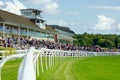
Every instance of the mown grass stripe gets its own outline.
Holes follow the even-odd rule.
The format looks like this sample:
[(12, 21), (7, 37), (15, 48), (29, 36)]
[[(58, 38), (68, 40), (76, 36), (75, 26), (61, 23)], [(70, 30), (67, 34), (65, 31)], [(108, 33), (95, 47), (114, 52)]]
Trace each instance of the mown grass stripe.
[[(120, 63), (119, 65), (120, 61), (120, 56), (111, 56), (109, 57), (98, 57), (84, 58), (80, 59), (82, 58), (64, 58), (62, 62), (59, 62), (59, 58), (57, 59), (56, 57), (56, 64), (47, 70), (46, 71), (45, 60), (43, 56), (43, 63), (45, 72), (43, 74), (40, 69), (40, 77), (37, 78), (37, 80), (120, 80)], [(22, 60), (15, 59), (17, 60), (12, 60), (6, 63), (2, 70), (2, 80), (17, 80), (17, 73), (19, 65), (21, 61)], [(40, 65), (39, 68), (41, 69)]]

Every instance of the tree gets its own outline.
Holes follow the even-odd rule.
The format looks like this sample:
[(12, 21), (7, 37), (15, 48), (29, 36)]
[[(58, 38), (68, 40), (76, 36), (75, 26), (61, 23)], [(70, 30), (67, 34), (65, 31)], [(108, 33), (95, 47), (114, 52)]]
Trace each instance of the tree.
[(110, 41), (112, 40), (106, 39), (105, 42), (105, 47), (111, 48), (115, 46), (114, 43), (115, 42)]
[(86, 32), (82, 34), (75, 34), (74, 38), (78, 40), (79, 41), (75, 44), (79, 44), (81, 46), (85, 46), (98, 45), (102, 47), (108, 47), (108, 48), (112, 47), (117, 48), (119, 45), (120, 47), (120, 35), (110, 34), (90, 34)]
[(117, 48), (118, 46), (119, 41), (120, 43), (120, 39), (116, 37), (114, 40), (115, 47)]
[(111, 40), (107, 39), (101, 39), (98, 41), (98, 45), (100, 45), (102, 47), (108, 47), (109, 48), (114, 47), (114, 44)]
[(93, 39), (93, 45), (98, 45), (99, 38), (97, 37)]

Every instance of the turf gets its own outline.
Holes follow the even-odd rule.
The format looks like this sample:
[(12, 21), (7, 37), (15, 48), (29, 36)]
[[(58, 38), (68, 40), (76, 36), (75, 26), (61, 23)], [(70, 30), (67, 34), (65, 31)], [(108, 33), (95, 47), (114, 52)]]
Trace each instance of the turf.
[(67, 61), (64, 62), (54, 67), (47, 71), (42, 75), (41, 74), (41, 79), (39, 80), (120, 80), (120, 63), (119, 65), (120, 61), (120, 56), (113, 56), (111, 57), (97, 57), (78, 59), (74, 59)]
[(18, 75), (17, 71), (18, 73), (18, 68), (21, 61), (21, 59), (13, 59), (15, 60), (11, 60), (6, 63), (2, 69), (2, 76), (1, 80), (17, 80), (17, 73)]
[(73, 69), (74, 70), (73, 73), (76, 77), (76, 80), (120, 80), (120, 74), (119, 76), (120, 72), (120, 63), (119, 65), (120, 61), (120, 56), (113, 56), (111, 57), (99, 57), (89, 58), (83, 59), (79, 61), (74, 64)]
[[(109, 57), (99, 57), (83, 58), (70, 58), (72, 59), (66, 58), (60, 60), (62, 61), (56, 59), (56, 61), (57, 61), (55, 65), (51, 67), (46, 70), (44, 67), (44, 73), (41, 73), (41, 69), (40, 72), (40, 76), (36, 78), (38, 79), (36, 80), (120, 80), (120, 63), (119, 65), (120, 61), (120, 56), (113, 56)], [(13, 60), (11, 61), (10, 61), (3, 67), (2, 72), (2, 80), (17, 80), (17, 71), (19, 64), (21, 60)], [(45, 68), (45, 62), (43, 57), (43, 64)]]

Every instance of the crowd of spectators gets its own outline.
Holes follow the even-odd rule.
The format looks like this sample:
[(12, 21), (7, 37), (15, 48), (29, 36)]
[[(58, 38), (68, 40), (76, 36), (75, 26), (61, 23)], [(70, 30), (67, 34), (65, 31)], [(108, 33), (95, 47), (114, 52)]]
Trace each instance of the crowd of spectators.
[(120, 52), (120, 50), (119, 49), (115, 49), (111, 48), (112, 49), (108, 48), (101, 48), (101, 47), (97, 45), (98, 46), (90, 46), (78, 47), (79, 50), (86, 51), (99, 52)]
[(75, 46), (71, 44), (66, 43), (66, 44), (55, 43), (54, 41), (47, 41), (43, 40), (31, 39), (30, 38), (28, 39), (24, 37), (20, 37), (20, 39), (18, 39), (18, 37), (11, 36), (13, 37), (8, 37), (5, 39), (1, 39), (1, 46), (6, 47), (12, 47), (18, 49), (27, 49), (31, 47), (32, 46), (33, 46), (38, 49), (44, 48), (53, 49), (69, 50), (76, 50), (76, 46)]
[(98, 46), (88, 46), (80, 47), (79, 45), (79, 47), (72, 44), (67, 44), (69, 43), (64, 44), (56, 43), (52, 41), (46, 41), (42, 40), (32, 39), (28, 38), (30, 39), (24, 37), (20, 37), (18, 40), (18, 37), (17, 37), (11, 36), (13, 37), (8, 37), (4, 39), (3, 38), (2, 36), (1, 38), (0, 45), (4, 47), (12, 47), (18, 49), (18, 50), (23, 49), (28, 49), (32, 46), (33, 46), (38, 49), (44, 48), (53, 49), (68, 50), (77, 50), (86, 51), (101, 52), (109, 52), (107, 51), (112, 52), (116, 52), (120, 50), (118, 49), (104, 49)]

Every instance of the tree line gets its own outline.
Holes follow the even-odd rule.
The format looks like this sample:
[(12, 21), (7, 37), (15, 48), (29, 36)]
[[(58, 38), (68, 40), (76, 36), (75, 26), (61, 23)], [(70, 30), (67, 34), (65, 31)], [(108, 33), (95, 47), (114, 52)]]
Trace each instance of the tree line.
[(82, 34), (75, 34), (73, 38), (75, 39), (74, 42), (75, 45), (80, 46), (99, 46), (105, 48), (118, 48), (120, 45), (120, 35), (112, 34), (90, 34), (86, 32)]

